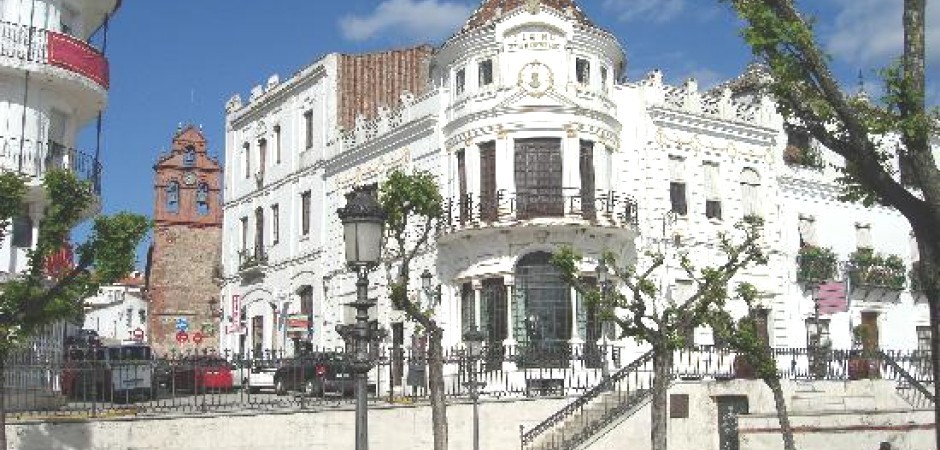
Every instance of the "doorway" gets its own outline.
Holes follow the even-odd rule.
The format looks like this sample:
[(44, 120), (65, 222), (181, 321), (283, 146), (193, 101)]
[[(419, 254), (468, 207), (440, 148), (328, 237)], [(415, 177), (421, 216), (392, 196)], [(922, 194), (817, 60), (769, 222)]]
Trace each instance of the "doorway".
[(717, 419), (718, 423), (719, 445), (719, 450), (739, 450), (738, 416), (744, 414), (748, 414), (748, 400), (747, 396), (741, 395), (730, 395), (728, 396), (719, 396), (715, 397), (718, 413)]

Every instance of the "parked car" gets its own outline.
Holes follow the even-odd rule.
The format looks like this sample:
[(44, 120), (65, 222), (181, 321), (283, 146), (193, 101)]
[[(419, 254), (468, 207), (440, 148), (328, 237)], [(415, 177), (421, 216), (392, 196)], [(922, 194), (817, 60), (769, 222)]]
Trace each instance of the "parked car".
[(79, 400), (101, 400), (117, 402), (127, 402), (141, 397), (148, 398), (152, 397), (152, 354), (149, 346), (141, 344), (133, 345), (80, 347), (68, 348), (60, 378), (62, 392), (67, 397)]
[(285, 395), (290, 391), (302, 391), (311, 396), (336, 395), (352, 396), (355, 388), (355, 383), (349, 360), (345, 355), (338, 353), (315, 353), (289, 360), (285, 360), (275, 372), (273, 378), (275, 394), (280, 395)]
[(196, 392), (215, 391), (229, 391), (233, 389), (233, 375), (230, 363), (221, 357), (209, 355), (199, 355), (197, 356), (188, 356), (180, 360), (170, 363), (170, 369), (172, 380), (172, 388), (178, 390), (188, 390)]

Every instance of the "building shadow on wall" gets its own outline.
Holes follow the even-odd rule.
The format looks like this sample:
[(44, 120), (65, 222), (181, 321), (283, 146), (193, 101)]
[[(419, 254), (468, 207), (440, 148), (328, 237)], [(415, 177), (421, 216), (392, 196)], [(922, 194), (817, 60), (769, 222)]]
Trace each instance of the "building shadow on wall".
[(73, 423), (46, 423), (7, 428), (8, 442), (13, 444), (8, 448), (19, 450), (88, 450), (93, 449), (92, 436), (93, 432), (90, 424), (79, 422)]

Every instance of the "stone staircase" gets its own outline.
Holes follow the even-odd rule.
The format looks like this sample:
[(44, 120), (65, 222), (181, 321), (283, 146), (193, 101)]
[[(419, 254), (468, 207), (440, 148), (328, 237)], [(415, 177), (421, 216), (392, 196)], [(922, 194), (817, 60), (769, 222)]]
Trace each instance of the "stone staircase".
[(653, 377), (652, 364), (652, 352), (648, 352), (621, 369), (544, 421), (527, 431), (522, 431), (522, 449), (527, 450), (573, 450), (590, 441), (609, 426), (618, 423), (620, 419), (630, 416), (650, 400)]
[(926, 409), (933, 408), (935, 404), (935, 388), (929, 363), (929, 356), (901, 358), (900, 356), (881, 351), (880, 354), (882, 362), (882, 375), (889, 379), (896, 380), (896, 392), (915, 409)]

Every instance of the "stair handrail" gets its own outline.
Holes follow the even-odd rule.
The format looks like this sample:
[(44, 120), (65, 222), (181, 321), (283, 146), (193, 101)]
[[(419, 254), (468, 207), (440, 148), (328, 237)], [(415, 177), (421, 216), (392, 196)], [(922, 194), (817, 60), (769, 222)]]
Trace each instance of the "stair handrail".
[(936, 403), (934, 394), (928, 389), (918, 380), (898, 364), (895, 360), (882, 350), (878, 350), (883, 362), (893, 369), (903, 380), (913, 387), (928, 399), (932, 403)]
[(642, 355), (632, 362), (615, 372), (570, 403), (528, 431), (521, 432), (521, 441), (523, 447), (527, 444), (534, 442), (535, 439), (543, 433), (549, 430), (556, 424), (562, 421), (573, 414), (590, 401), (596, 398), (602, 393), (610, 390), (616, 382), (622, 380), (652, 359), (654, 351), (650, 350)]

